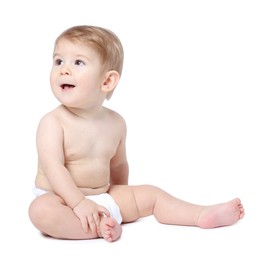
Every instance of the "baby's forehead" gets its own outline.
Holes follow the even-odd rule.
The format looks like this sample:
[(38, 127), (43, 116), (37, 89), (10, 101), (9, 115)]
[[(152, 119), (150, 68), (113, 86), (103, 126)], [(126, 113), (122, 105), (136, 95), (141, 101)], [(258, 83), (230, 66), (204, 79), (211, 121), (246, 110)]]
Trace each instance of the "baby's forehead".
[(63, 37), (61, 38), (59, 38), (55, 43), (55, 49), (58, 48), (62, 47), (68, 45), (66, 46), (71, 46), (79, 48), (87, 48), (94, 49), (94, 45), (92, 44), (91, 44), (85, 40), (75, 39), (71, 39)]
[(72, 40), (65, 38), (60, 38), (55, 44), (54, 53), (63, 52), (77, 53), (86, 54), (93, 56), (95, 55), (100, 57), (100, 53), (99, 51), (94, 44), (89, 43), (85, 41), (77, 40)]

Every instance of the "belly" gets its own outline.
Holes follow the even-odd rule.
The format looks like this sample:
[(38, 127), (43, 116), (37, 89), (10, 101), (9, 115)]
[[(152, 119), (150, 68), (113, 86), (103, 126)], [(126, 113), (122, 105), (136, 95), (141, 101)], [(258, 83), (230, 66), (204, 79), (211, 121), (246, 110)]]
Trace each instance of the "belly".
[(65, 166), (71, 175), (78, 187), (85, 188), (98, 188), (103, 186), (108, 185), (110, 178), (110, 168), (109, 161), (101, 158), (92, 159), (90, 158), (85, 158), (85, 159), (70, 161), (66, 162)]
[[(67, 164), (66, 167), (71, 175), (75, 183), (80, 190), (86, 195), (93, 195), (102, 193), (107, 192), (109, 188), (110, 176), (110, 171), (109, 167), (94, 165), (96, 166), (86, 165), (82, 166), (75, 164)], [(35, 183), (36, 187), (47, 190), (53, 191), (50, 182), (47, 178), (45, 173), (39, 168)]]

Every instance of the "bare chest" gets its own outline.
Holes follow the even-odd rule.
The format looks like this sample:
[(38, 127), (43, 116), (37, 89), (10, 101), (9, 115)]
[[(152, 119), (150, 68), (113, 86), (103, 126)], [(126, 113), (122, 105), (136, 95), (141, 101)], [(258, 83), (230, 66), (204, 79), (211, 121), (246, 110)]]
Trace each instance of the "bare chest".
[(80, 127), (72, 127), (65, 129), (64, 134), (64, 143), (63, 141), (65, 158), (67, 161), (82, 160), (88, 159), (93, 160), (104, 160), (109, 161), (115, 154), (117, 150), (120, 141), (120, 137), (118, 133), (109, 127), (105, 128), (104, 127), (83, 125)]

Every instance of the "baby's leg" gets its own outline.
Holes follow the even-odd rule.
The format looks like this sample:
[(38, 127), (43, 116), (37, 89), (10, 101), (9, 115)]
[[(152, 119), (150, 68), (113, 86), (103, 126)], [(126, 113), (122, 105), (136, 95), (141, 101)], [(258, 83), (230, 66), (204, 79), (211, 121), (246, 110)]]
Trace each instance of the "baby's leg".
[(83, 231), (80, 220), (74, 213), (71, 208), (65, 205), (63, 200), (58, 196), (51, 193), (47, 193), (36, 198), (31, 204), (29, 208), (29, 215), (31, 220), (34, 225), (39, 230), (44, 234), (57, 238), (66, 239), (88, 239), (97, 238), (98, 236), (97, 232), (93, 232), (89, 231), (86, 233)]
[(122, 228), (120, 224), (113, 218), (109, 217), (103, 217), (101, 218), (100, 227), (100, 231), (103, 238), (109, 242), (111, 242), (115, 241), (120, 237), (122, 232)]
[(120, 207), (124, 222), (129, 222), (145, 216), (154, 215), (157, 220), (162, 223), (169, 224), (192, 226), (198, 226), (204, 228), (213, 228), (221, 226), (232, 225), (244, 216), (244, 209), (239, 199), (234, 199), (228, 202), (209, 206), (196, 205), (179, 199), (156, 187), (148, 185), (142, 185), (138, 186), (112, 186), (109, 193), (110, 193)]

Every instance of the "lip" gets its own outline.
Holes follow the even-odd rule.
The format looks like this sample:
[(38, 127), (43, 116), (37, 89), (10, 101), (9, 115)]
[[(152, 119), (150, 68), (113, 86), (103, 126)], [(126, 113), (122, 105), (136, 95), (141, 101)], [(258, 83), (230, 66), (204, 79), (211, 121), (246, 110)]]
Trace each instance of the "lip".
[(65, 90), (70, 89), (76, 88), (75, 87), (75, 85), (69, 84), (62, 84), (60, 85), (61, 89)]

